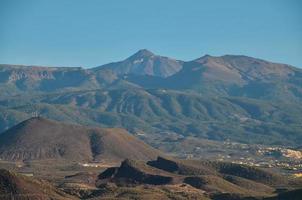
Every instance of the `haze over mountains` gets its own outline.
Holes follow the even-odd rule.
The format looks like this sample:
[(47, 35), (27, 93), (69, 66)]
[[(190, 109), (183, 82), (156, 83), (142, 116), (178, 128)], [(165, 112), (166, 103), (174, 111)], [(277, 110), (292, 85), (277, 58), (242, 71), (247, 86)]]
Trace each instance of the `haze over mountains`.
[[(2, 87), (2, 91), (5, 91), (3, 87), (6, 86), (7, 93), (11, 94), (28, 91), (39, 91), (44, 92), (68, 90), (69, 89), (97, 89), (110, 86), (123, 87), (163, 88), (180, 89), (189, 89), (208, 94), (238, 96), (245, 96), (255, 98), (272, 98), (276, 97), (281, 98), (281, 94), (286, 94), (286, 97), (297, 98), (301, 99), (301, 92), (302, 70), (288, 65), (273, 63), (258, 59), (245, 56), (234, 56), (228, 55), (219, 57), (215, 57), (207, 55), (192, 61), (186, 62), (156, 55), (149, 51), (144, 49), (139, 51), (123, 61), (104, 65), (99, 67), (88, 69), (76, 68), (44, 67), (5, 65), (1, 65), (0, 79)], [(137, 77), (129, 79), (128, 75)], [(124, 81), (124, 85), (118, 84)]]
[(135, 134), (141, 134), (146, 141), (158, 138), (167, 133), (172, 133), (182, 137), (193, 136), (193, 137), (220, 140), (228, 139), (245, 143), (253, 143), (295, 145), (302, 139), (301, 127), (302, 97), (302, 69), (284, 64), (279, 64), (245, 56), (228, 55), (219, 57), (215, 57), (207, 55), (188, 62), (173, 59), (157, 55), (145, 49), (139, 51), (125, 60), (89, 69), (61, 67), (40, 67), (30, 66), (0, 65), (0, 132), (16, 124), (35, 115), (40, 115), (52, 119), (88, 125), (98, 125), (110, 127), (122, 127)]
[[(299, 198), (301, 185), (301, 180), (275, 173), (282, 168), (269, 171), (255, 167), (258, 161), (253, 162), (250, 156), (251, 166), (219, 161), (193, 160), (181, 160), (167, 156), (147, 144), (159, 147), (163, 144), (175, 155), (179, 155), (177, 148), (185, 152), (196, 153), (204, 147), (230, 143), (227, 156), (236, 158), (234, 151), (254, 151), (247, 155), (260, 155), (265, 158), (265, 150), (270, 148), (274, 159), (279, 155), (287, 158), (287, 153), (297, 153), (296, 157), (288, 157), (296, 164), (302, 137), (302, 70), (285, 64), (278, 64), (245, 56), (233, 56), (229, 55), (217, 57), (207, 55), (187, 62), (160, 56), (144, 49), (122, 61), (89, 69), (62, 67), (45, 67), (14, 65), (0, 65), (0, 157), (1, 165), (7, 168), (27, 173), (32, 169), (34, 178), (30, 178), (0, 169), (0, 189), (9, 199), (13, 193), (16, 198), (24, 194), (23, 199), (30, 199), (27, 195), (36, 191), (33, 197), (43, 199), (55, 198), (62, 199), (168, 199), (242, 200), (246, 199), (263, 200), (283, 198)], [(253, 149), (242, 143), (264, 145)], [(276, 154), (271, 145), (281, 146)], [(292, 191), (280, 193), (279, 188)], [(48, 179), (52, 184), (35, 178)], [(100, 169), (110, 167), (100, 174)], [(241, 146), (237, 150), (232, 144)], [(112, 165), (120, 162), (120, 167)], [(217, 154), (224, 152), (212, 150)], [(178, 143), (183, 145), (174, 148)]]

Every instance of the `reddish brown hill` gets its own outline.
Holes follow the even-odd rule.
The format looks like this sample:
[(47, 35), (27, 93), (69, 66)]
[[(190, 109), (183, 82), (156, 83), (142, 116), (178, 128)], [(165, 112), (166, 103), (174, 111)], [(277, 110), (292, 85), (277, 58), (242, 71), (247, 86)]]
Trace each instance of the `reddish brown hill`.
[(74, 161), (118, 161), (127, 158), (142, 160), (154, 159), (159, 152), (136, 138), (129, 134), (125, 130), (116, 128), (112, 129), (98, 128), (91, 128), (83, 126), (62, 123), (38, 117), (27, 120), (15, 126), (0, 135), (0, 158), (7, 160), (30, 160), (53, 159), (64, 159)]

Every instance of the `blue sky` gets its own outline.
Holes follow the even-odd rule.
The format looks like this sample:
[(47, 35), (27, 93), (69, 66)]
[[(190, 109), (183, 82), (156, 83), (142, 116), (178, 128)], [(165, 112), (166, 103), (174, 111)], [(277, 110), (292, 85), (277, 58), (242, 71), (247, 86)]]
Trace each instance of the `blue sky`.
[(234, 54), (247, 55), (277, 62), (287, 63), (296, 66), (302, 67), (302, 1), (297, 0), (195, 0), (77, 0), (0, 0), (0, 63), (41, 65), (52, 66), (75, 66), (92, 67), (126, 58), (140, 49), (146, 48), (158, 54), (184, 60), (190, 60), (206, 54), (217, 56), (227, 54)]

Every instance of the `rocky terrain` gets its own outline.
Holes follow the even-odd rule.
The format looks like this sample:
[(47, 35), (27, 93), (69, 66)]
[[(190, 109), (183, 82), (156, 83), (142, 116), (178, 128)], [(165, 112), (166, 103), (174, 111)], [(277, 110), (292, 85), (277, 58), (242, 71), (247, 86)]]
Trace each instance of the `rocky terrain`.
[(110, 167), (99, 173), (86, 172), (81, 172), (66, 176), (56, 181), (50, 182), (34, 177), (30, 177), (3, 170), (0, 171), (0, 175), (1, 183), (0, 188), (2, 196), (8, 198), (31, 199), (139, 199), (143, 200), (152, 199), (178, 199), (231, 200), (245, 200), (249, 199), (258, 200), (272, 200), (281, 198), (286, 199), (297, 200), (301, 197), (301, 193), (299, 189), (302, 180), (292, 180), (287, 177), (280, 175), (258, 168), (242, 165), (223, 162), (188, 160), (181, 160), (170, 158), (159, 157), (155, 160), (151, 160), (147, 162), (127, 159), (122, 162), (120, 166), (114, 167)]

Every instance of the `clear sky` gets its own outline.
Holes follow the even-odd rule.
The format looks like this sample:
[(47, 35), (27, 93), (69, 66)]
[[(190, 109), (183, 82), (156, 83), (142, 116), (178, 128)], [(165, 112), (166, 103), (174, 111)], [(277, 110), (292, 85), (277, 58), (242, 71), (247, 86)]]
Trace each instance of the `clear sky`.
[(0, 0), (0, 63), (60, 66), (75, 66), (92, 67), (126, 58), (140, 49), (146, 48), (158, 54), (184, 60), (191, 60), (206, 54), (217, 56), (227, 54), (235, 54), (246, 55), (289, 64), (302, 67), (302, 0), (296, 0)]

